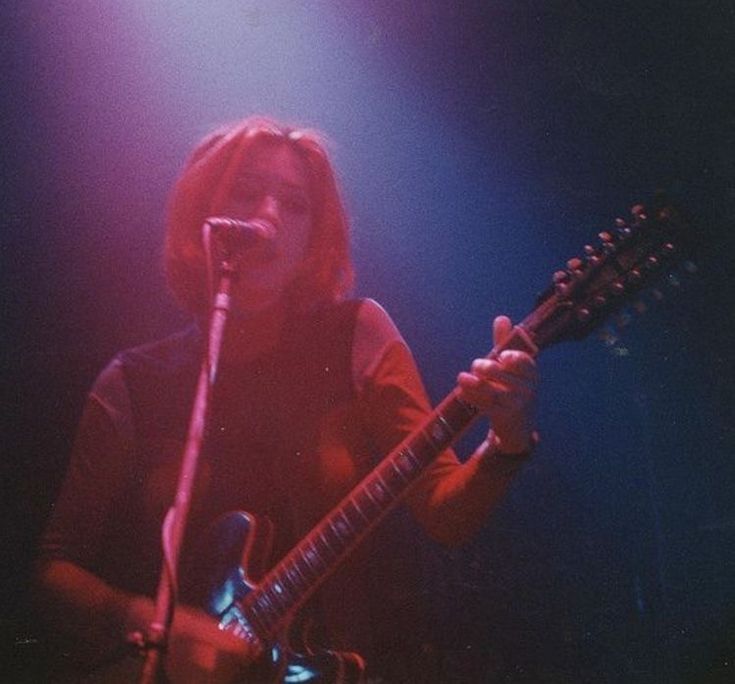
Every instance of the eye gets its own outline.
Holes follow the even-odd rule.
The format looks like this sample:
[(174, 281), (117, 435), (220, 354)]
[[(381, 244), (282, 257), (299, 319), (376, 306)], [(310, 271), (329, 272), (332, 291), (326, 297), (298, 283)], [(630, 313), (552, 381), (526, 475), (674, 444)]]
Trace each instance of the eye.
[(239, 200), (255, 200), (263, 194), (264, 188), (264, 181), (256, 175), (250, 174), (246, 174), (237, 178), (232, 187), (231, 192), (232, 197)]
[(297, 192), (285, 192), (280, 199), (281, 202), (285, 210), (296, 215), (306, 215), (310, 210), (310, 202), (306, 196)]
[(236, 193), (239, 198), (245, 200), (255, 200), (261, 197), (263, 193), (261, 188), (253, 185), (240, 188)]

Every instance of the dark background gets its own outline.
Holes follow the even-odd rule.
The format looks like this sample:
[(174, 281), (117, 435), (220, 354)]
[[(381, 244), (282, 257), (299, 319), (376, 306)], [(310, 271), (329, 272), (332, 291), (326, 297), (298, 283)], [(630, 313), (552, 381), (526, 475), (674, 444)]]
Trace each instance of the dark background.
[(426, 548), (427, 575), (447, 672), (466, 681), (639, 682), (734, 681), (735, 664), (735, 545), (732, 250), (735, 213), (735, 5), (730, 2), (387, 2), (192, 2), (5, 3), (0, 30), (3, 94), (0, 105), (2, 234), (3, 526), (2, 664), (9, 680), (31, 678), (43, 650), (27, 602), (27, 578), (34, 545), (59, 485), (85, 392), (114, 351), (164, 335), (184, 322), (166, 295), (160, 268), (160, 242), (168, 190), (193, 142), (216, 124), (256, 111), (315, 126), (328, 134), (352, 219), (359, 295), (375, 297), (385, 305), (409, 340), (435, 400), (451, 388), (455, 372), (488, 348), (490, 319), (497, 313), (525, 316), (553, 272), (633, 203), (665, 187), (697, 217), (692, 232), (699, 270), (610, 346), (593, 339), (551, 349), (539, 360), (543, 378), (538, 420), (543, 442), (500, 509), (475, 541), (458, 552)]

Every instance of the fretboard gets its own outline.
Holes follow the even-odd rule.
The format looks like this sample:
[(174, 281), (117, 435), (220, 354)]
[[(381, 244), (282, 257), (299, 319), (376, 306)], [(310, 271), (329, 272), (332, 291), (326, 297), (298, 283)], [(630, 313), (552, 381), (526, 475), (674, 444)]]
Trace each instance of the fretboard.
[[(297, 610), (406, 493), (432, 461), (455, 441), (477, 416), (477, 409), (460, 398), (459, 391), (455, 388), (413, 433), (391, 453), (367, 476), (282, 559), (243, 600), (240, 607), (261, 639), (273, 638), (289, 617)], [(526, 335), (522, 341), (514, 335), (501, 348), (527, 348), (529, 342)], [(502, 350), (495, 348), (490, 356)]]

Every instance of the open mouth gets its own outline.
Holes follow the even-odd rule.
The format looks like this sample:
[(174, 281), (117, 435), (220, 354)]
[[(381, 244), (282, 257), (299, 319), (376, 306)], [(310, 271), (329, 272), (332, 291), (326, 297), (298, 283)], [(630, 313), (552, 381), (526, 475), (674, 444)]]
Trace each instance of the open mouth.
[(248, 221), (244, 221), (227, 218), (215, 217), (207, 221), (216, 226), (215, 237), (213, 241), (214, 253), (218, 259), (229, 261), (238, 270), (244, 268), (253, 268), (268, 264), (276, 259), (278, 252), (276, 241), (277, 232), (275, 226), (269, 221), (257, 218)]

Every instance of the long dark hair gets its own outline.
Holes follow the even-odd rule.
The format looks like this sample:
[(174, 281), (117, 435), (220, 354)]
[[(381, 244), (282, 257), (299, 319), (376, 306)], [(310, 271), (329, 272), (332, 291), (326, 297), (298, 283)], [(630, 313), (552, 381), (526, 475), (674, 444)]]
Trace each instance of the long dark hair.
[(201, 226), (219, 200), (230, 192), (237, 175), (253, 149), (265, 145), (286, 145), (304, 159), (309, 175), (312, 212), (312, 229), (306, 257), (287, 294), (293, 305), (304, 308), (323, 301), (336, 301), (346, 296), (353, 284), (353, 269), (349, 246), (349, 226), (330, 161), (320, 135), (312, 130), (293, 128), (265, 118), (257, 117), (244, 120), (217, 130), (204, 138), (194, 150), (174, 187), (169, 204), (164, 257), (168, 284), (175, 297), (185, 309), (198, 316), (208, 309), (206, 272), (200, 234)]

